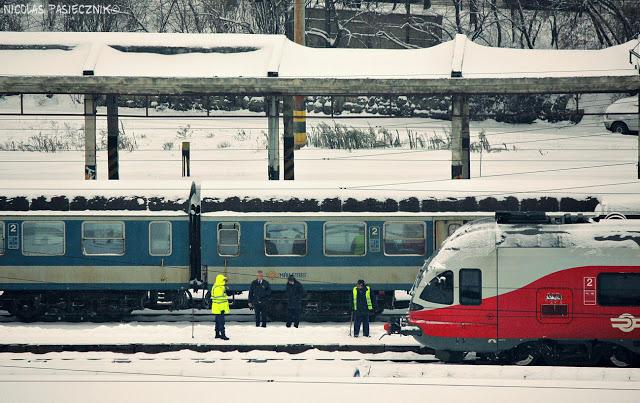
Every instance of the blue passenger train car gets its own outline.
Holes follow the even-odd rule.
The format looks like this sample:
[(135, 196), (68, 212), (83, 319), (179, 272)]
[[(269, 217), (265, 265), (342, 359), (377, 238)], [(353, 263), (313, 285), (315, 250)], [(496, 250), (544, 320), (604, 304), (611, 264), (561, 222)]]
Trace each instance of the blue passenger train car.
[(263, 270), (273, 289), (274, 315), (284, 310), (284, 290), (288, 276), (292, 275), (302, 282), (307, 292), (304, 311), (308, 314), (335, 314), (339, 312), (350, 312), (351, 290), (358, 279), (365, 279), (376, 292), (379, 310), (392, 306), (394, 290), (409, 290), (422, 263), (433, 251), (434, 223), (429, 216), (394, 213), (205, 213), (202, 217), (202, 262), (210, 279), (218, 273), (227, 273), (231, 289), (235, 291), (247, 290), (257, 270)]
[[(127, 203), (121, 196), (99, 199), (91, 198), (92, 204), (81, 196), (74, 197), (76, 211), (69, 211), (69, 203), (50, 202), (58, 196), (48, 198), (49, 205), (28, 211), (0, 211), (0, 302), (6, 310), (24, 320), (34, 320), (40, 318), (110, 319), (120, 317), (136, 309), (159, 307), (166, 301), (179, 305), (187, 305), (188, 294), (184, 290), (190, 289), (191, 271), (190, 248), (190, 218), (186, 211), (148, 210), (145, 197), (144, 210), (130, 210), (122, 208), (141, 206), (143, 190), (138, 188), (135, 192), (134, 203)], [(189, 185), (182, 184), (183, 199), (188, 199)], [(19, 209), (18, 199), (13, 198), (11, 202)]]
[[(117, 212), (80, 212), (44, 215), (40, 212), (25, 212), (13, 215), (0, 215), (0, 232), (6, 234), (6, 246), (2, 252), (0, 272), (4, 299), (14, 298), (15, 303), (8, 309), (13, 313), (26, 319), (38, 316), (46, 305), (57, 305), (63, 313), (68, 304), (79, 305), (91, 304), (81, 316), (90, 315), (90, 311), (107, 315), (127, 313), (134, 309), (140, 309), (148, 305), (149, 292), (174, 292), (182, 288), (188, 288), (190, 278), (188, 233), (189, 229), (189, 219), (186, 213), (169, 214), (165, 212), (137, 214)], [(47, 298), (37, 301), (30, 297), (33, 291), (48, 291)], [(76, 298), (70, 297), (69, 292), (80, 291)], [(55, 309), (49, 309), (49, 314), (55, 315)]]

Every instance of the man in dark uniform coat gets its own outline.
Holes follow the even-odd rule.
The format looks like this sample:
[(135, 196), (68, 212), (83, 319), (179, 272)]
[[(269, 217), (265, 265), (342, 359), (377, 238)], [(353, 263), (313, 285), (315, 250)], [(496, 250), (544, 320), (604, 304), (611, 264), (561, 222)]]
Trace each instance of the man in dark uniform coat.
[(252, 282), (250, 286), (248, 299), (249, 303), (249, 307), (254, 309), (255, 313), (255, 319), (256, 327), (263, 326), (261, 327), (266, 327), (267, 321), (268, 306), (269, 306), (271, 294), (271, 290), (269, 282), (264, 279), (264, 274), (261, 270), (257, 272), (257, 278)]
[(302, 284), (292, 275), (289, 275), (285, 293), (288, 302), (287, 311), (287, 317), (286, 326), (289, 327), (293, 324), (295, 328), (298, 328), (300, 315), (302, 310), (302, 302), (304, 291)]

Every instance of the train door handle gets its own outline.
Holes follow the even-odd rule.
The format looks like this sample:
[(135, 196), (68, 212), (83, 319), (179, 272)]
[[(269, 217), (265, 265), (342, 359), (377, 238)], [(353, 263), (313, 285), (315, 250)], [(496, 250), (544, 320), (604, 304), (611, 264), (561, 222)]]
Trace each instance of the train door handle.
[(486, 316), (487, 319), (490, 320), (494, 320), (496, 316), (495, 313), (488, 313)]

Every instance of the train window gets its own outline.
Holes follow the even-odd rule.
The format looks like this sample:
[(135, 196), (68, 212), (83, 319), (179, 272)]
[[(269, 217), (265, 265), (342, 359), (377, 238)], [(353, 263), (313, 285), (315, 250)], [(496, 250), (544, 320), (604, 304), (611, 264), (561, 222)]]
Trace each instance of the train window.
[(153, 256), (168, 256), (172, 254), (172, 226), (170, 221), (166, 221), (149, 222), (149, 254)]
[(482, 279), (481, 270), (477, 269), (461, 269), (459, 273), (459, 300), (461, 305), (480, 305), (482, 301)]
[(22, 223), (22, 254), (29, 256), (61, 256), (65, 254), (65, 223), (60, 221), (26, 221)]
[(456, 230), (462, 226), (460, 223), (451, 223), (453, 224), (449, 224), (447, 228), (448, 236), (451, 236)]
[(264, 228), (265, 254), (268, 256), (302, 256), (306, 255), (307, 249), (307, 228), (305, 223), (266, 223)]
[(425, 235), (425, 224), (422, 222), (385, 222), (384, 227), (384, 253), (387, 255), (425, 255), (426, 248)]
[(453, 286), (454, 276), (452, 271), (448, 270), (440, 274), (438, 274), (432, 279), (428, 283), (420, 294), (420, 298), (426, 301), (438, 304), (449, 305), (453, 304), (453, 298), (454, 296), (453, 291), (454, 287)]
[(125, 251), (125, 237), (124, 222), (88, 221), (82, 222), (82, 249), (84, 255), (124, 255)]
[(219, 256), (239, 256), (240, 236), (240, 223), (219, 223), (217, 227), (217, 248)]
[(350, 223), (333, 223), (327, 222), (324, 226), (324, 253), (328, 256), (364, 256), (366, 253), (366, 223), (362, 222)]
[(2, 255), (4, 254), (5, 246), (5, 237), (4, 233), (5, 231), (5, 227), (4, 222), (0, 222), (0, 255)]
[(601, 273), (597, 279), (597, 300), (599, 305), (606, 306), (640, 306), (640, 273)]

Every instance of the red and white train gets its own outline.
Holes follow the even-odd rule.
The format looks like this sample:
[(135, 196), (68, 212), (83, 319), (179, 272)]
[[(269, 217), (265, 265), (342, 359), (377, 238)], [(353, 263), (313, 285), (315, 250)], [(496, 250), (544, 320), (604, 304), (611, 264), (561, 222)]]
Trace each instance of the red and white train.
[(455, 231), (423, 266), (414, 284), (409, 312), (402, 322), (387, 324), (387, 332), (414, 336), (420, 343), (435, 350), (437, 358), (449, 362), (461, 361), (468, 352), (526, 366), (542, 358), (548, 363), (572, 361), (595, 362), (606, 358), (619, 367), (630, 365), (640, 358), (640, 219), (589, 219), (579, 216), (548, 217), (544, 214), (497, 213), (495, 218), (483, 219), (469, 223)]

